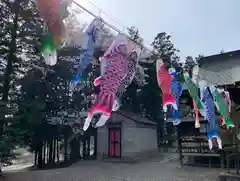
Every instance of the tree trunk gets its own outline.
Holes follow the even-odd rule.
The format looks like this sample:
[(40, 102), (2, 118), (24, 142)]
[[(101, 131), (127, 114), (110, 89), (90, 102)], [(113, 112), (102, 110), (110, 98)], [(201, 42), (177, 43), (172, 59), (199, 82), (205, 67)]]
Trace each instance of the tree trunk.
[[(18, 21), (18, 14), (16, 13), (14, 18), (13, 25), (13, 26), (11, 30), (11, 40), (10, 44), (7, 65), (4, 74), (3, 90), (2, 95), (3, 108), (6, 108), (6, 103), (7, 105), (8, 100), (10, 85), (11, 78), (10, 75), (12, 74), (13, 70), (13, 63), (16, 57), (15, 58), (16, 48), (16, 39), (17, 35)], [(1, 131), (0, 133), (1, 135), (2, 131), (4, 124), (3, 120), (4, 120), (4, 114), (5, 112), (3, 110), (3, 114), (0, 115), (3, 119), (1, 119), (0, 130)]]
[[(1, 102), (4, 104), (1, 104), (0, 111), (0, 141), (3, 134), (5, 124), (5, 117), (8, 99), (10, 86), (11, 77), (9, 76), (12, 74), (13, 70), (13, 63), (16, 57), (15, 58), (16, 48), (16, 41), (18, 25), (18, 13), (15, 13), (15, 16), (13, 20), (13, 26), (11, 30), (11, 42), (10, 42), (8, 58), (7, 65), (4, 73), (3, 90), (2, 94), (2, 98)], [(1, 165), (0, 167), (0, 174), (1, 172)]]
[(48, 162), (49, 160), (48, 164), (53, 164), (53, 154), (54, 156), (53, 151), (54, 139), (52, 136), (52, 139), (48, 142), (50, 142), (48, 146), (49, 146), (49, 159)]

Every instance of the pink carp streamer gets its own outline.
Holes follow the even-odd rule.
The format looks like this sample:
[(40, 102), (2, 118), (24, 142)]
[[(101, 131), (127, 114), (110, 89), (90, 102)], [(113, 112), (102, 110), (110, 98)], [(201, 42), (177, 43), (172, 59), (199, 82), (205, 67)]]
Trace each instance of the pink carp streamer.
[[(221, 96), (228, 108), (229, 114), (230, 117), (231, 115), (231, 100), (229, 92), (223, 89), (220, 89), (220, 92)], [(223, 117), (221, 117), (220, 122), (221, 120), (220, 124), (221, 128), (226, 129), (227, 129), (226, 122), (225, 118)]]
[(124, 35), (120, 34), (119, 34), (106, 51), (103, 56), (99, 58), (100, 63), (101, 75), (95, 79), (93, 83), (94, 83), (94, 86), (96, 86), (100, 85), (100, 81), (102, 76), (103, 76), (107, 69), (109, 58), (111, 56), (112, 50), (114, 47), (117, 41), (118, 45), (127, 43), (124, 41), (126, 41)]
[(175, 110), (178, 110), (178, 108), (175, 100), (171, 92), (171, 87), (172, 77), (167, 70), (166, 71), (165, 65), (161, 59), (158, 59), (156, 65), (157, 74), (157, 78), (158, 84), (162, 91), (162, 101), (163, 109), (166, 113), (167, 111), (167, 107), (168, 105), (172, 105)]
[[(136, 75), (136, 73), (138, 69), (137, 64), (138, 66), (138, 55), (137, 50), (133, 50), (128, 56), (128, 60), (129, 60), (127, 73), (125, 77), (122, 81), (118, 89), (118, 91), (116, 94), (116, 98), (114, 102), (114, 107), (113, 105), (112, 111), (117, 111), (121, 106), (121, 99), (123, 95), (126, 91), (128, 87), (132, 82)], [(105, 72), (108, 65), (108, 60), (103, 58), (98, 59), (101, 63), (101, 76), (95, 79), (94, 81), (94, 85), (98, 85), (101, 83), (97, 82), (101, 79), (101, 77), (104, 73)], [(141, 76), (139, 72), (136, 78), (137, 79), (136, 82), (140, 85), (144, 84), (142, 83), (143, 81), (140, 76)]]
[(199, 115), (199, 111), (196, 103), (193, 99), (193, 107), (195, 114), (195, 128), (200, 128)]
[(97, 125), (94, 126), (99, 127), (105, 124), (106, 121), (110, 118), (114, 101), (116, 97), (116, 94), (121, 83), (127, 74), (129, 60), (128, 59), (128, 55), (131, 50), (130, 46), (129, 41), (126, 36), (122, 35), (118, 35), (112, 44), (107, 52), (108, 56), (107, 58), (108, 62), (108, 65), (103, 75), (98, 79), (97, 83), (100, 84), (100, 91), (95, 102), (94, 106), (90, 110), (84, 124), (83, 130), (86, 131), (88, 128), (94, 115), (98, 113), (102, 114), (99, 120), (96, 124)]
[(61, 5), (60, 0), (36, 0), (36, 6), (41, 16), (46, 23), (48, 28), (48, 31), (51, 35), (55, 46), (57, 46), (61, 45), (63, 37), (64, 37), (66, 32), (65, 27), (61, 13)]
[(101, 78), (104, 74), (108, 65), (108, 60), (106, 56), (105, 57), (101, 57), (99, 58), (100, 64), (100, 76), (95, 79), (93, 83), (94, 83), (94, 86), (96, 86), (100, 85), (100, 82)]

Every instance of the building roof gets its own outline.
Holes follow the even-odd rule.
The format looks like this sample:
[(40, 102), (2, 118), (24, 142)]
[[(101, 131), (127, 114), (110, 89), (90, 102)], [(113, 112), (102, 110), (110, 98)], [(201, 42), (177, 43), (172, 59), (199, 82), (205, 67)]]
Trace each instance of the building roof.
[[(195, 120), (195, 117), (185, 117), (180, 119), (182, 120), (180, 121), (185, 122), (193, 122), (194, 124)], [(167, 123), (172, 122), (173, 122), (173, 118), (167, 118), (166, 122), (169, 122)], [(201, 118), (200, 116), (199, 121), (202, 122), (206, 121), (202, 116)]]
[(201, 66), (202, 64), (215, 62), (220, 61), (225, 61), (229, 59), (238, 58), (240, 58), (240, 50), (237, 50), (233, 51), (217, 54), (204, 57), (200, 58), (198, 61), (199, 65)]
[(114, 113), (122, 116), (135, 122), (135, 123), (142, 124), (149, 124), (156, 125), (156, 122), (150, 120), (140, 115), (129, 111), (121, 110)]

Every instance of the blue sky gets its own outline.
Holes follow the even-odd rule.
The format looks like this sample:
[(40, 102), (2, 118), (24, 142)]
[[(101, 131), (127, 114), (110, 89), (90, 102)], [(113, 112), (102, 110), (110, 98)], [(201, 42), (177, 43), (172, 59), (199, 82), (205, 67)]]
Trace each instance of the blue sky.
[[(101, 15), (106, 21), (122, 30), (124, 28), (114, 21), (115, 19), (125, 26), (135, 26), (140, 29), (140, 33), (144, 40), (146, 46), (149, 46), (158, 32), (168, 32), (172, 37), (172, 41), (180, 51), (181, 60), (184, 60), (187, 55), (196, 56), (199, 54), (207, 55), (218, 54), (221, 50), (230, 51), (240, 49), (240, 0), (147, 0), (149, 1), (141, 0), (90, 0), (91, 2), (106, 12), (109, 16), (105, 16), (103, 12)], [(98, 14), (99, 10), (89, 3), (89, 0), (76, 0), (78, 2), (93, 12)], [(84, 13), (80, 16), (86, 21), (93, 19), (87, 13)]]

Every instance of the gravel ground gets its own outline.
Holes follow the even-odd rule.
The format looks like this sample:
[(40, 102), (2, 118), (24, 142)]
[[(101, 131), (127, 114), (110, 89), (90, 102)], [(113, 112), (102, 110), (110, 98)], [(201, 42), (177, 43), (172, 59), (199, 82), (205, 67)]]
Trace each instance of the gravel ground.
[(1, 181), (98, 181), (123, 181), (121, 180), (130, 181), (194, 181), (216, 181), (220, 171), (219, 169), (204, 168), (190, 167), (185, 166), (182, 168), (179, 167), (176, 161), (172, 162), (164, 163), (166, 162), (152, 161), (146, 162), (133, 164), (121, 163), (110, 163), (94, 161), (81, 161), (67, 168), (36, 171), (23, 171), (12, 173), (5, 173)]

